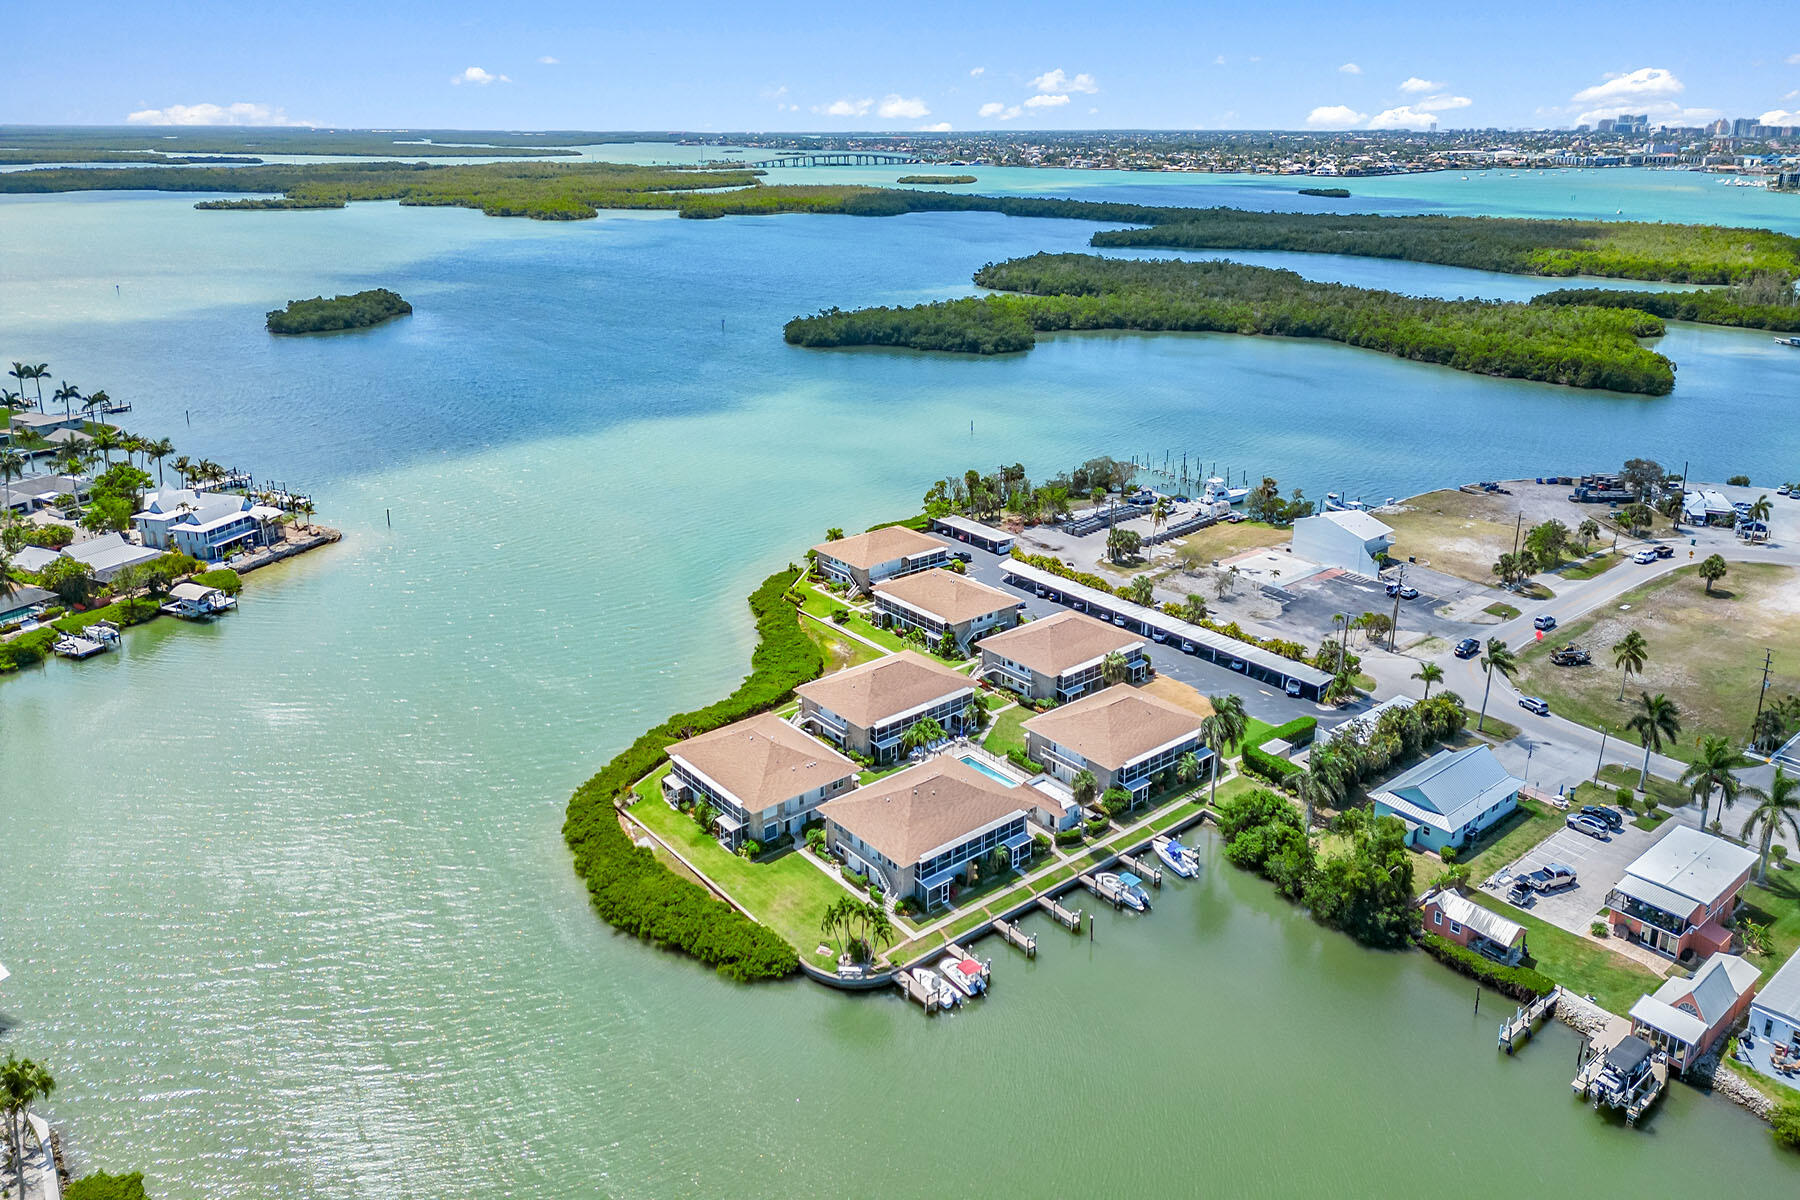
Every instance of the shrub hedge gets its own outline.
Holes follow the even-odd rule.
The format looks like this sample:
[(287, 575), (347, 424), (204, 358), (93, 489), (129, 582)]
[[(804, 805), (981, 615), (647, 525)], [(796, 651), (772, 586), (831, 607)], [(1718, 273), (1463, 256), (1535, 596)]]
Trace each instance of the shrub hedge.
[(642, 735), (573, 793), (563, 829), (578, 874), (586, 881), (595, 910), (613, 926), (656, 944), (677, 948), (713, 966), (729, 978), (745, 981), (783, 977), (797, 969), (797, 951), (778, 935), (713, 897), (707, 890), (668, 871), (649, 852), (634, 845), (620, 827), (612, 803), (658, 765), (666, 747), (691, 734), (712, 730), (783, 703), (797, 685), (819, 676), (825, 667), (821, 651), (799, 626), (783, 596), (798, 569), (792, 566), (764, 581), (749, 598), (759, 637), (748, 676), (731, 695), (702, 709), (674, 715)]
[(1536, 970), (1525, 967), (1509, 967), (1491, 960), (1433, 933), (1422, 930), (1417, 935), (1418, 943), (1426, 952), (1457, 971), (1518, 1001), (1527, 1002), (1550, 993), (1556, 986), (1554, 981)]
[(42, 661), (48, 654), (58, 636), (57, 630), (47, 626), (5, 642), (0, 642), (0, 673), (5, 673)]
[(223, 567), (197, 574), (192, 577), (192, 582), (205, 587), (215, 588), (231, 596), (237, 596), (242, 590), (241, 576), (234, 569)]
[(1246, 745), (1242, 752), (1242, 763), (1247, 770), (1278, 785), (1304, 774), (1304, 769), (1291, 762), (1267, 753), (1259, 747)]
[(142, 1173), (135, 1172), (124, 1175), (114, 1175), (104, 1172), (96, 1172), (73, 1180), (62, 1189), (63, 1200), (147, 1200)]
[(1261, 744), (1266, 745), (1268, 741), (1277, 739), (1286, 741), (1295, 746), (1302, 746), (1310, 743), (1315, 735), (1317, 724), (1316, 718), (1311, 716), (1301, 716), (1269, 730), (1264, 736)]

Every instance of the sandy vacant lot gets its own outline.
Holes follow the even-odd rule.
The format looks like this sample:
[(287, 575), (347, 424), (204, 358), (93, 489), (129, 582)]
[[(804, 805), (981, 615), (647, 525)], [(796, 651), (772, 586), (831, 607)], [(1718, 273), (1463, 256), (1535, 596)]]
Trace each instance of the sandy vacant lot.
[[(1605, 527), (1608, 508), (1603, 505), (1584, 505), (1569, 501), (1567, 486), (1508, 483), (1512, 495), (1472, 494), (1454, 490), (1432, 492), (1405, 500), (1392, 509), (1382, 509), (1374, 515), (1395, 530), (1395, 544), (1390, 553), (1401, 560), (1410, 555), (1432, 568), (1471, 581), (1490, 584), (1496, 581), (1490, 569), (1498, 556), (1514, 548), (1515, 538), (1544, 520), (1559, 519), (1574, 532), (1585, 518), (1593, 518)], [(1612, 544), (1612, 530), (1604, 527), (1595, 549)], [(1666, 530), (1666, 523), (1658, 519), (1658, 528)]]
[[(1745, 740), (1755, 711), (1765, 649), (1775, 651), (1769, 694), (1776, 699), (1800, 689), (1800, 571), (1771, 564), (1734, 564), (1710, 597), (1693, 567), (1685, 568), (1625, 594), (1614, 604), (1566, 626), (1520, 655), (1523, 667), (1515, 680), (1521, 691), (1546, 697), (1554, 711), (1586, 724), (1622, 731), (1643, 691), (1667, 693), (1681, 710), (1681, 744), (1664, 751), (1682, 759), (1691, 758), (1696, 737), (1707, 732)], [(1643, 675), (1632, 677), (1624, 704), (1617, 701), (1621, 680), (1610, 648), (1635, 627), (1648, 642), (1650, 657)], [(1550, 649), (1571, 640), (1592, 652), (1595, 664), (1584, 668), (1559, 668), (1547, 662)]]

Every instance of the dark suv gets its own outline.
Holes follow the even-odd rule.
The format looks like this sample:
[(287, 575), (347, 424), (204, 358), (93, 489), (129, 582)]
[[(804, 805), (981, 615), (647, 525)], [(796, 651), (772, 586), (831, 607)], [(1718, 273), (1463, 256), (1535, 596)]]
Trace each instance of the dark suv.
[(1465, 659), (1475, 657), (1480, 651), (1480, 643), (1474, 638), (1464, 638), (1456, 645), (1453, 652), (1458, 659)]
[(1602, 806), (1586, 805), (1579, 810), (1581, 815), (1593, 818), (1605, 825), (1612, 831), (1617, 832), (1623, 830), (1624, 818), (1614, 809)]

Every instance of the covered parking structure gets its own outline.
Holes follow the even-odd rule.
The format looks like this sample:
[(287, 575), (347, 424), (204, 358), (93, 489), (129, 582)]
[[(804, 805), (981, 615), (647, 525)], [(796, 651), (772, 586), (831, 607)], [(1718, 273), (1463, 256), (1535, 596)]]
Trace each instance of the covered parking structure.
[(1332, 677), (1327, 673), (1249, 643), (1220, 634), (1017, 560), (1009, 560), (1003, 566), (1006, 580), (1013, 585), (1034, 590), (1036, 594), (1156, 639), (1158, 633), (1200, 658), (1229, 667), (1234, 662), (1242, 662), (1244, 674), (1286, 690), (1290, 682), (1296, 685), (1301, 698), (1318, 701)]
[(1003, 529), (999, 529), (971, 519), (954, 514), (931, 518), (930, 524), (933, 531), (976, 546), (991, 553), (1006, 554), (1011, 550), (1016, 541), (1015, 535)]

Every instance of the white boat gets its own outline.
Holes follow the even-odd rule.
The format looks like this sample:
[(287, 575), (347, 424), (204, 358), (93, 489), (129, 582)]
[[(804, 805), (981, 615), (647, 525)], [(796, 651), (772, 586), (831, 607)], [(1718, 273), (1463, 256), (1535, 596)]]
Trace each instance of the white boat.
[(1241, 503), (1249, 493), (1249, 487), (1230, 487), (1223, 478), (1213, 477), (1206, 480), (1201, 497), (1201, 503), (1206, 506), (1222, 500), (1231, 505)]
[(1164, 837), (1157, 837), (1152, 843), (1155, 854), (1174, 873), (1184, 878), (1193, 878), (1198, 875), (1200, 864), (1197, 854), (1190, 848), (1175, 840)]
[(966, 996), (973, 998), (986, 990), (987, 982), (987, 968), (980, 962), (972, 958), (958, 958), (947, 956), (937, 965), (951, 985)]
[(940, 1007), (946, 1009), (953, 1008), (961, 1002), (962, 996), (943, 978), (929, 968), (920, 967), (913, 970), (914, 977), (926, 988), (937, 995)]
[(1109, 894), (1116, 896), (1123, 905), (1139, 912), (1145, 911), (1149, 906), (1138, 890), (1128, 888), (1118, 874), (1108, 872), (1099, 874), (1094, 878), (1103, 895)]
[(1338, 492), (1327, 493), (1323, 506), (1324, 511), (1366, 511), (1367, 506), (1361, 499), (1351, 500), (1344, 499)]
[(76, 635), (66, 635), (54, 641), (53, 648), (58, 655), (77, 660), (85, 659), (104, 652), (108, 645), (98, 640)]
[(4, 966), (4, 964), (0, 964), (0, 982), (4, 982), (10, 975), (9, 971)]
[(1800, 336), (1791, 336), (1789, 337), (1776, 337), (1774, 340), (1777, 344), (1795, 348), (1800, 348)]

